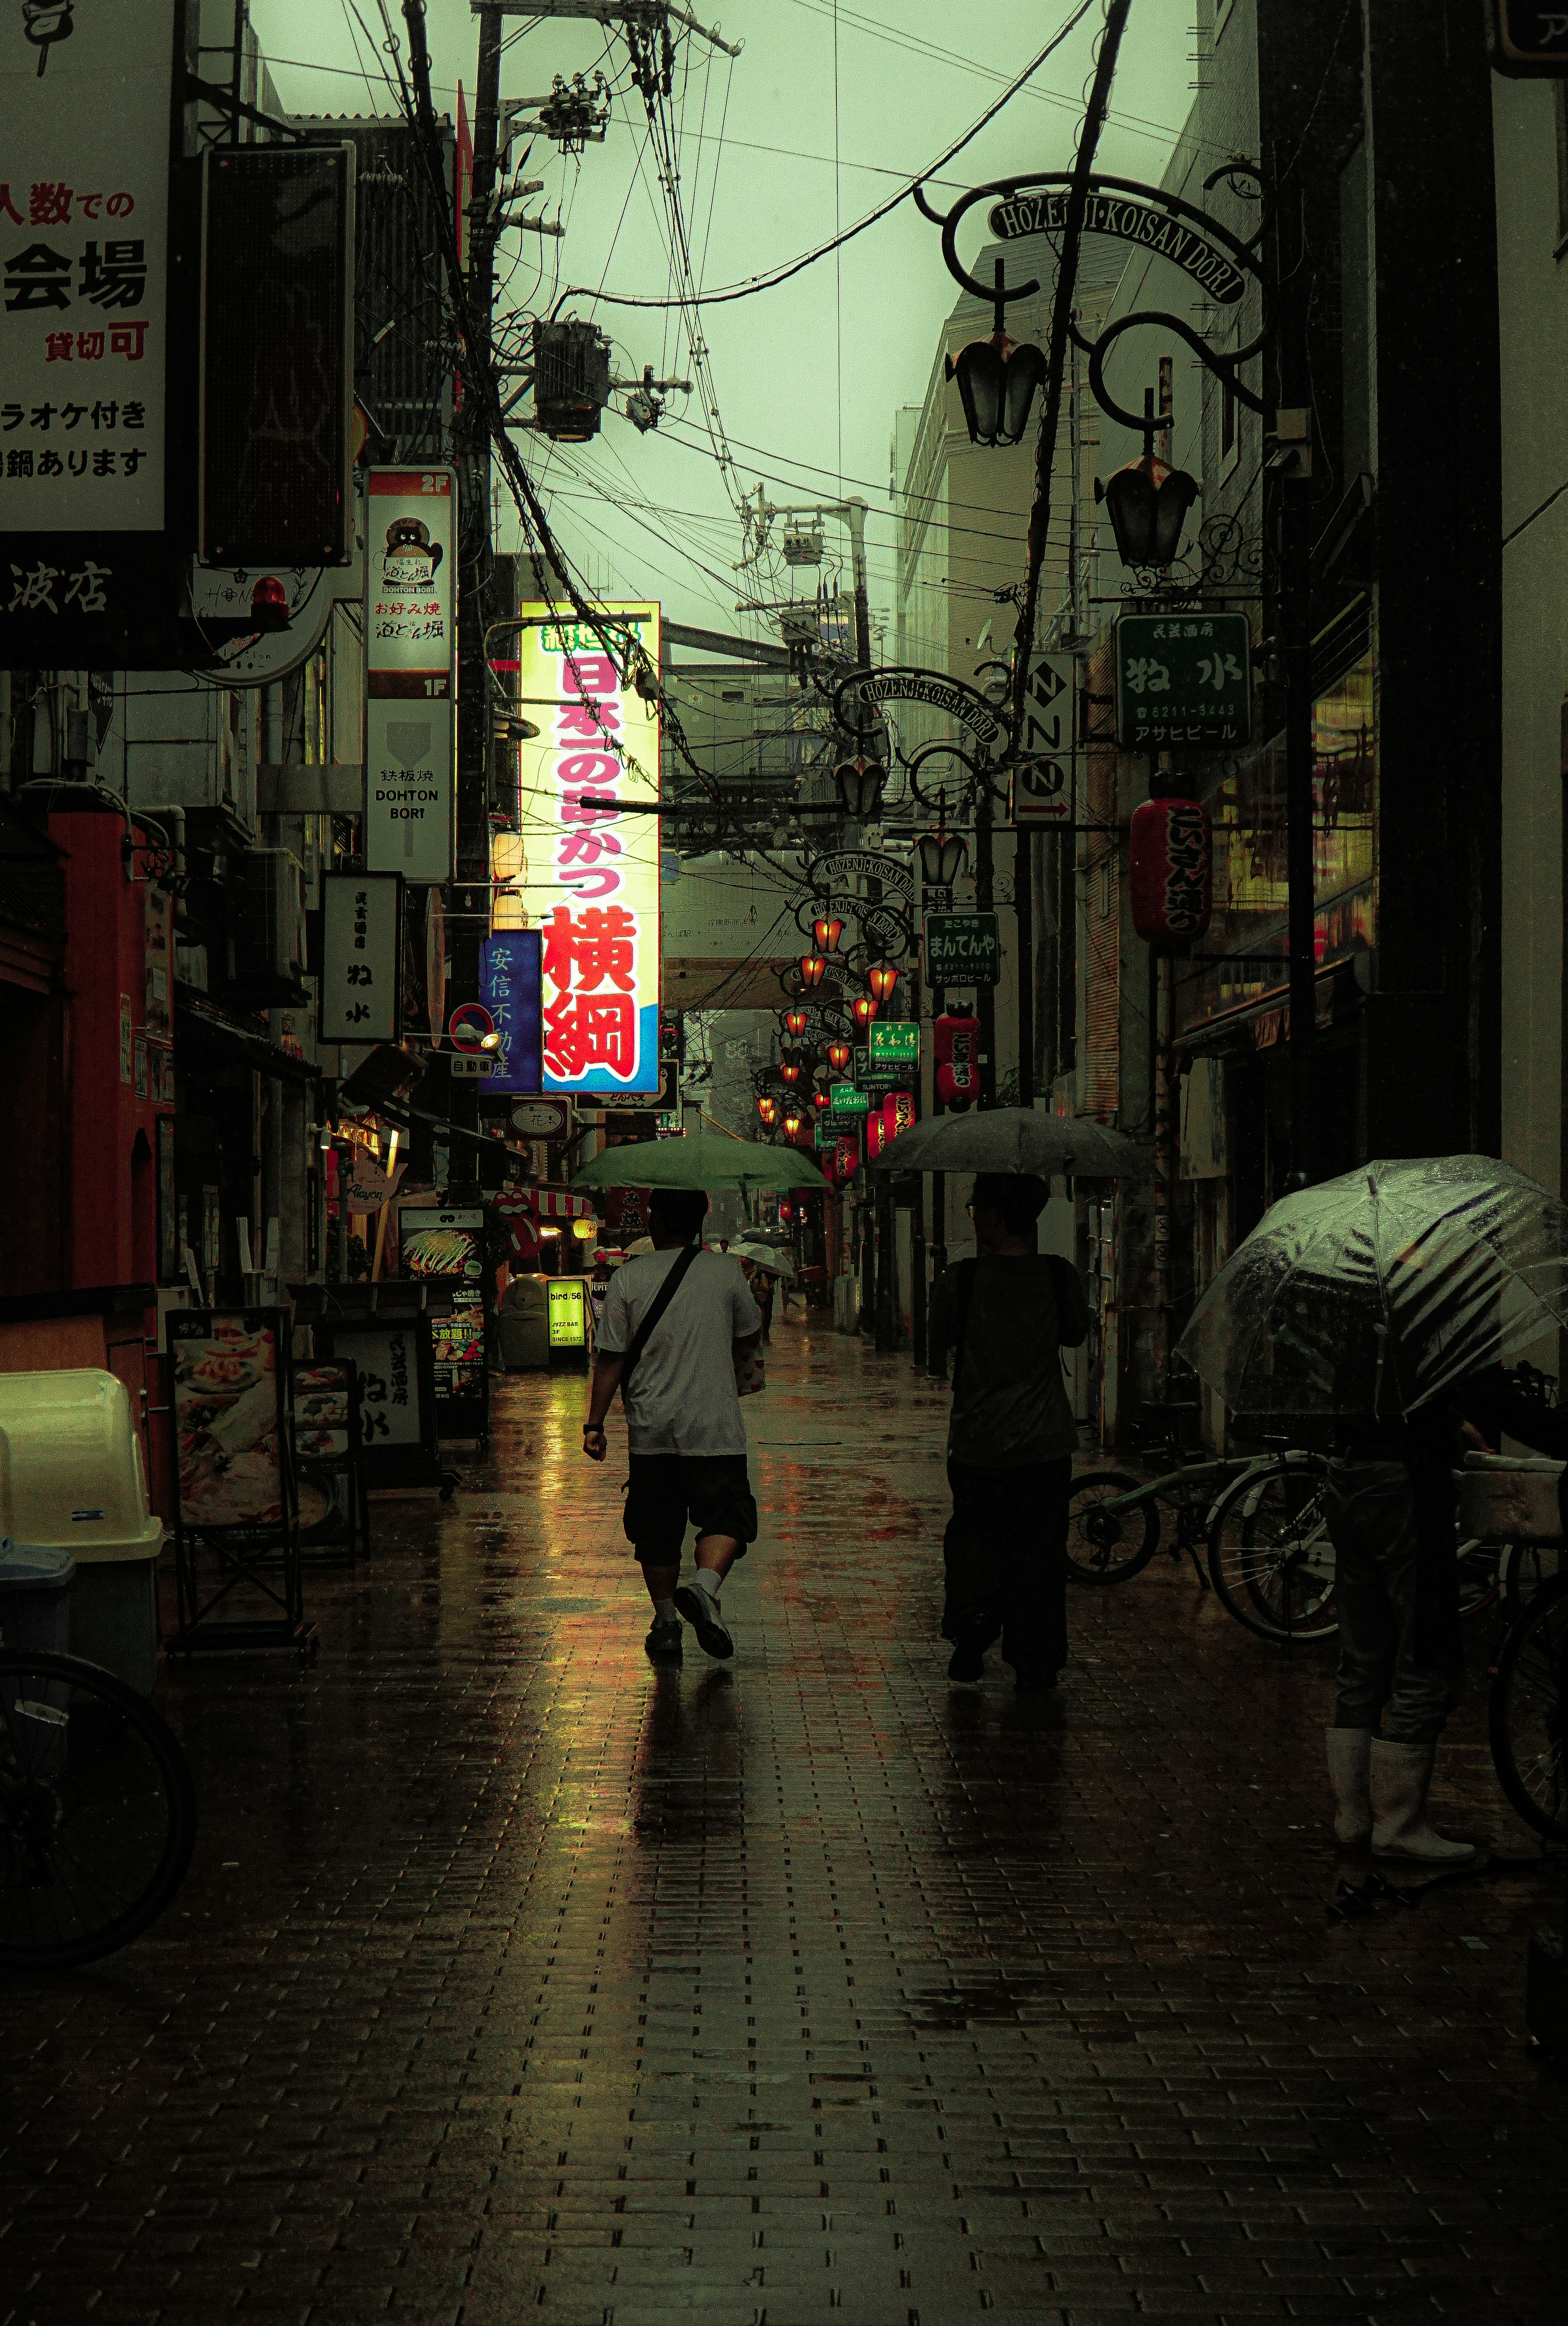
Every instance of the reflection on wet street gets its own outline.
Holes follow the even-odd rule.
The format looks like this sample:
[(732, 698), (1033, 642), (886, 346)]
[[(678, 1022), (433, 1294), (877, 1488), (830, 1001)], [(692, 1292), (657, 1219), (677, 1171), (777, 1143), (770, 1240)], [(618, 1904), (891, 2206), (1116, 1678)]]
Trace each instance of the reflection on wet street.
[[(204, 1811), (196, 1865), (177, 1906), (150, 1937), (89, 1972), (13, 1989), (1, 2006), (8, 2075), (0, 2321), (408, 2321), (646, 2326), (678, 2318), (785, 2326), (834, 2313), (873, 2326), (940, 2326), (988, 2311), (1013, 2320), (1560, 2318), (1568, 2094), (1535, 2062), (1522, 2026), (1525, 1935), (1558, 1898), (1554, 1884), (1461, 1884), (1350, 1925), (1324, 1919), (1337, 1876), (1322, 1762), (1325, 1651), (1281, 1660), (1164, 1558), (1124, 1589), (1073, 1594), (1074, 1657), (1058, 1698), (1017, 1699), (996, 1660), (981, 1689), (950, 1689), (938, 1625), (946, 1393), (898, 1359), (794, 1323), (775, 1333), (768, 1393), (748, 1407), (763, 1536), (724, 1594), (736, 1661), (654, 1670), (642, 1651), (648, 1609), (618, 1525), (624, 1423), (599, 1470), (580, 1456), (580, 1379), (502, 1379), (493, 1455), (455, 1500), (378, 1503), (370, 1560), (309, 1578), (320, 1661), (249, 1657), (168, 1673), (161, 1695), (190, 1754)], [(1447, 1823), (1532, 1852), (1490, 1776), (1479, 1635), (1470, 1698), (1450, 1730), (1435, 1795)]]

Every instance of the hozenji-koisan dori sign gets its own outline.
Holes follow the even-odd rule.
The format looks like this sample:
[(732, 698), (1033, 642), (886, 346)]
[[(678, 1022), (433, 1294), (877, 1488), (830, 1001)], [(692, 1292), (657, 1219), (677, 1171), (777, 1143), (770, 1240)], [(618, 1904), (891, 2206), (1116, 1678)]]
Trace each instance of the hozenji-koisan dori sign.
[[(1150, 198), (1102, 190), (1089, 193), (1082, 230), (1133, 241), (1155, 255), (1166, 257), (1190, 275), (1213, 302), (1229, 306), (1240, 301), (1248, 275), (1213, 240)], [(1071, 188), (1064, 182), (1053, 188), (1011, 194), (994, 204), (987, 222), (996, 239), (1007, 241), (1038, 234), (1059, 232), (1064, 225)]]
[(9, 0), (0, 11), (0, 611), (4, 616), (4, 659), (10, 666), (166, 665), (179, 655), (176, 622), (181, 565), (164, 535), (170, 162), (173, 128), (176, 8), (172, 0), (82, 0), (45, 6)]
[[(656, 671), (660, 651), (660, 609), (657, 604), (608, 602), (597, 607), (598, 628), (541, 603), (518, 608), (515, 701), (541, 734), (521, 745), (517, 833), (497, 834), (492, 855), (496, 927), (525, 920), (541, 931), (544, 1093), (572, 1096), (655, 1094), (660, 1091), (659, 1025), (661, 946), (659, 818), (623, 810), (658, 803), (660, 733), (657, 710), (631, 683), (637, 649)], [(584, 792), (615, 798), (615, 807), (582, 806)]]
[(977, 742), (995, 752), (1007, 741), (1007, 728), (998, 711), (973, 688), (940, 672), (914, 666), (890, 666), (883, 669), (853, 671), (847, 675), (835, 692), (834, 714), (842, 727), (852, 732), (866, 723), (855, 712), (871, 711), (888, 702), (916, 702), (956, 721)]

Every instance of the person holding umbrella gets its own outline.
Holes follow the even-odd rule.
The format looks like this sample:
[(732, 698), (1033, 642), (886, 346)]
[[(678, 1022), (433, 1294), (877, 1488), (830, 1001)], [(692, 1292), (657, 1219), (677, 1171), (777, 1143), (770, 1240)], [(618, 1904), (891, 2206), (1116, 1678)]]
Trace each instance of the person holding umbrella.
[(944, 1537), (945, 1600), (942, 1635), (954, 1644), (947, 1675), (960, 1683), (981, 1679), (986, 1651), (998, 1637), (1020, 1693), (1053, 1689), (1066, 1658), (1067, 1511), (1076, 1428), (1063, 1379), (1060, 1349), (1086, 1340), (1090, 1319), (1081, 1281), (1068, 1261), (1036, 1251), (1036, 1222), (1049, 1194), (1046, 1181), (1029, 1174), (994, 1172), (977, 1176), (970, 1207), (979, 1254), (946, 1269), (933, 1289), (929, 1330), (932, 1363), (956, 1348), (947, 1465), (954, 1508)]

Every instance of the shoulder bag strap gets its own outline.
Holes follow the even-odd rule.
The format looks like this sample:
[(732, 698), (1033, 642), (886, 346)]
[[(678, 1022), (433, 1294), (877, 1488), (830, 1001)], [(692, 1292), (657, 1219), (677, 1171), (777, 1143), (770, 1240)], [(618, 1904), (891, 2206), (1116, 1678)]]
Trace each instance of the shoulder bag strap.
[(702, 1249), (699, 1243), (687, 1247), (680, 1253), (657, 1291), (624, 1355), (620, 1382), (623, 1402), (630, 1376), (652, 1334), (662, 1319), (682, 1281)]

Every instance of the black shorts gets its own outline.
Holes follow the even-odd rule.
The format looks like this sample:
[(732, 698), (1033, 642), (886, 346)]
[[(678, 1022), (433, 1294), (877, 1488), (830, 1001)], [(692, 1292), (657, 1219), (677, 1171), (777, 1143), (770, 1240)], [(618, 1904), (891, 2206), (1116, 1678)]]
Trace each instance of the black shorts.
[(637, 1561), (645, 1565), (678, 1565), (689, 1519), (699, 1535), (719, 1534), (736, 1538), (741, 1558), (759, 1530), (757, 1511), (749, 1485), (746, 1456), (633, 1455), (629, 1456), (630, 1474), (623, 1524)]

